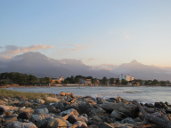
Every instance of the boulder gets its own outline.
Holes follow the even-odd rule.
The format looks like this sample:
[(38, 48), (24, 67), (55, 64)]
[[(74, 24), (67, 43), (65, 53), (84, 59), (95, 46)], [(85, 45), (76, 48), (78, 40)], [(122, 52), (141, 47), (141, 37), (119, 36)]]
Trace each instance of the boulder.
[(61, 111), (58, 107), (57, 109), (54, 105), (51, 105), (47, 106), (47, 107), (50, 113), (60, 113)]
[(31, 118), (31, 120), (35, 125), (36, 123), (36, 126), (40, 128), (40, 127), (43, 128), (45, 125), (46, 127), (47, 122), (47, 118), (48, 119), (53, 116), (45, 114), (33, 114)]
[(74, 97), (73, 93), (61, 92), (60, 91), (60, 96), (69, 96), (73, 98), (74, 98)]
[(167, 108), (166, 111), (166, 113), (171, 114), (171, 108)]
[(60, 99), (52, 97), (47, 97), (45, 98), (46, 102), (50, 103), (55, 102), (59, 102), (60, 100)]
[(110, 123), (110, 126), (112, 126), (112, 128), (139, 128), (141, 127), (136, 127), (132, 124), (125, 123), (123, 124), (119, 122), (114, 122), (116, 123)]
[(36, 109), (35, 112), (35, 113), (40, 114), (48, 114), (49, 112), (47, 108), (38, 108), (40, 109)]
[(79, 116), (71, 115), (70, 115), (67, 120), (72, 124), (73, 124), (78, 121), (85, 122), (87, 123), (88, 122), (88, 118), (87, 117), (82, 115), (78, 117)]
[(100, 107), (104, 109), (104, 110), (108, 112), (112, 112), (114, 109), (114, 103), (108, 102), (106, 102), (100, 105)]
[(19, 109), (19, 112), (23, 112), (32, 113), (35, 111), (33, 109), (28, 107), (26, 108), (27, 107), (23, 107)]
[[(74, 119), (75, 118), (76, 119), (79, 115), (78, 111), (72, 108), (71, 109), (66, 110), (60, 113), (60, 115), (66, 120), (70, 117), (70, 119)], [(70, 116), (71, 116), (71, 117)]]
[(97, 104), (96, 99), (90, 96), (85, 96), (87, 97), (82, 97), (81, 100), (92, 105), (96, 105)]
[(5, 101), (0, 99), (0, 105), (3, 105), (7, 103)]
[(102, 120), (99, 116), (95, 115), (96, 116), (92, 116), (89, 121), (89, 123), (91, 119), (92, 124), (95, 122), (101, 122)]
[(77, 117), (73, 115), (71, 115), (66, 119), (72, 124), (75, 124), (73, 123), (77, 122)]
[(77, 118), (77, 121), (82, 121), (87, 123), (88, 122), (88, 118), (89, 117), (85, 116), (85, 114), (80, 116)]
[(38, 99), (35, 101), (39, 104), (44, 104), (45, 102), (46, 101), (42, 99)]
[(1, 108), (5, 111), (17, 111), (18, 109), (18, 107), (8, 106), (4, 105), (0, 105), (0, 109)]
[(97, 97), (96, 100), (97, 104), (102, 104), (106, 102), (105, 99), (101, 98), (102, 97)]
[(5, 113), (5, 109), (2, 107), (0, 107), (0, 115), (1, 115)]
[(100, 128), (96, 125), (90, 125), (87, 127), (92, 128)]
[(26, 119), (27, 120), (31, 118), (31, 114), (26, 112), (22, 112), (21, 114), (20, 112), (17, 118), (18, 119), (25, 120)]
[(93, 110), (93, 105), (90, 104), (84, 101), (76, 101), (73, 105), (72, 103), (72, 107), (76, 109), (79, 113), (80, 114), (86, 114), (90, 115), (91, 113), (92, 108)]
[(111, 114), (110, 115), (112, 118), (121, 120), (123, 117), (123, 113), (120, 112), (116, 110), (113, 110)]
[(154, 108), (154, 105), (151, 103), (146, 103), (145, 106), (147, 107)]
[(12, 122), (7, 125), (7, 128), (37, 128), (36, 125), (35, 125), (32, 123), (26, 123), (15, 121), (16, 122)]
[(167, 105), (165, 103), (161, 102), (155, 102), (154, 106), (158, 108), (167, 108)]
[(69, 127), (68, 124), (68, 122), (62, 118), (52, 118), (54, 119), (50, 119), (48, 120), (46, 128), (65, 128)]
[(167, 114), (168, 119), (171, 120), (171, 114)]
[(5, 116), (4, 119), (5, 122), (3, 123), (8, 124), (12, 122), (17, 121), (17, 116)]
[(130, 117), (128, 116), (132, 117), (136, 117), (137, 116), (139, 111), (138, 110), (137, 106), (133, 104), (125, 104), (122, 102), (118, 102), (120, 103), (106, 103), (101, 105), (102, 108), (108, 112), (113, 112), (111, 111), (115, 110), (124, 114), (124, 115)]
[(104, 115), (105, 113), (104, 109), (103, 109), (97, 105), (93, 105), (95, 106), (91, 106), (90, 112), (89, 116), (93, 116), (96, 115), (101, 116), (99, 115)]
[(146, 112), (149, 113), (154, 113), (155, 112), (155, 108), (149, 107), (143, 107)]
[(87, 124), (85, 122), (81, 121), (78, 121), (72, 125), (71, 128), (88, 128)]
[(99, 128), (115, 128), (113, 126), (108, 123), (104, 122), (105, 123), (100, 123), (99, 126)]
[(70, 115), (79, 116), (79, 114), (77, 110), (72, 108), (67, 110), (66, 110), (60, 113), (61, 116)]
[(54, 108), (61, 110), (59, 111), (63, 111), (67, 109), (67, 104), (64, 102), (58, 102), (52, 105), (52, 106), (56, 107)]
[(135, 120), (131, 119), (133, 118), (128, 117), (124, 119), (120, 122), (125, 124), (126, 123), (131, 124), (135, 124), (136, 123)]

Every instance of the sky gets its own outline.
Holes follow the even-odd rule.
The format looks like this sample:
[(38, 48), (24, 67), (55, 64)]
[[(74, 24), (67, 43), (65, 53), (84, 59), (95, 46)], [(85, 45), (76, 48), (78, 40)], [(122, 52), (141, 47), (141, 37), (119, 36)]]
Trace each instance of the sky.
[(111, 64), (116, 65), (134, 60), (140, 61), (141, 63), (151, 65), (171, 67), (171, 14), (171, 0), (14, 0), (0, 0), (0, 57), (8, 59), (16, 55), (32, 51), (38, 51), (54, 59), (77, 59), (81, 60), (88, 65), (92, 65)]

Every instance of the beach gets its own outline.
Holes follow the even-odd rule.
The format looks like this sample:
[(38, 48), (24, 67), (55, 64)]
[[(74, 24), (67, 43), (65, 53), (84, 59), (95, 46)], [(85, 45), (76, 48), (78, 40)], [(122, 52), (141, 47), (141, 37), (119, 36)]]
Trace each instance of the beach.
[[(0, 102), (0, 127), (3, 128), (160, 128), (170, 128), (171, 124), (171, 105), (166, 102), (155, 102), (154, 104), (148, 103), (142, 103), (135, 101), (127, 100), (120, 97), (103, 98), (99, 97), (83, 96), (79, 96), (72, 93), (66, 92), (61, 92), (56, 94), (38, 93), (32, 93), (18, 92), (3, 90), (3, 93), (1, 93)], [(5, 91), (9, 91), (6, 94)]]

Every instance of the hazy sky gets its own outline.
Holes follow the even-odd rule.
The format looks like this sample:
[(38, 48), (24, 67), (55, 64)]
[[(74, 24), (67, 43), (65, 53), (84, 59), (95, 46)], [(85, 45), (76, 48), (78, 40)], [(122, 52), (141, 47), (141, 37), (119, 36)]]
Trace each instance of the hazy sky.
[(145, 64), (163, 66), (171, 66), (171, 0), (0, 0), (0, 52), (1, 56), (6, 57), (14, 56), (14, 55), (30, 51), (40, 51), (48, 56), (56, 59), (71, 58), (83, 60), (83, 62), (90, 65), (111, 64), (118, 64), (131, 61), (131, 60), (135, 59)]

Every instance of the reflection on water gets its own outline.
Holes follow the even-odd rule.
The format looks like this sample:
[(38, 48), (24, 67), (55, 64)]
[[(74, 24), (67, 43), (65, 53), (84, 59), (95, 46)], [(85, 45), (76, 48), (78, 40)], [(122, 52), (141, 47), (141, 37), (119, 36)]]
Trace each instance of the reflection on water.
[(28, 92), (33, 92), (52, 93), (56, 94), (60, 93), (62, 91), (67, 92), (71, 92), (77, 95), (85, 96), (89, 95), (90, 96), (97, 97), (101, 97), (105, 98), (114, 97), (120, 96), (126, 99), (133, 100), (137, 100), (143, 102), (152, 102), (161, 101), (165, 102), (166, 101), (170, 103), (171, 103), (171, 87), (147, 87), (141, 86), (143, 87), (44, 87), (26, 88), (9, 88), (10, 90), (14, 90)]

